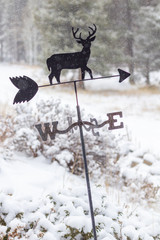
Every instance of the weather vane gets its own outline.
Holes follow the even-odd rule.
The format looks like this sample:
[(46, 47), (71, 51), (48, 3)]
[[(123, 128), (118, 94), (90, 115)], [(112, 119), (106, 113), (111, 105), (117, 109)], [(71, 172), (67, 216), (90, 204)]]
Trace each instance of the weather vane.
[[(82, 39), (80, 32), (78, 37), (79, 27), (75, 31), (72, 26), (72, 29), (73, 36), (79, 44), (81, 44), (83, 47), (81, 52), (69, 53), (55, 54), (48, 58), (46, 62), (48, 67), (49, 71), (51, 71), (50, 75), (48, 76), (50, 84), (38, 86), (36, 82), (30, 78), (26, 76), (21, 77), (14, 77), (10, 78), (11, 81), (19, 90), (14, 99), (13, 104), (22, 102), (29, 101), (34, 97), (38, 90), (38, 88), (58, 85), (65, 84), (73, 84), (76, 98), (76, 105), (78, 122), (72, 123), (72, 120), (69, 121), (70, 124), (67, 129), (61, 130), (58, 129), (58, 121), (52, 122), (52, 128), (49, 123), (44, 123), (44, 126), (42, 128), (42, 124), (35, 125), (43, 141), (47, 141), (48, 135), (53, 141), (57, 134), (64, 134), (78, 127), (79, 127), (83, 158), (88, 195), (90, 210), (93, 232), (94, 240), (97, 240), (96, 230), (91, 192), (90, 181), (88, 171), (88, 167), (87, 163), (85, 145), (83, 133), (83, 126), (86, 131), (92, 131), (93, 135), (95, 136), (99, 135), (99, 132), (95, 132), (95, 130), (104, 126), (108, 124), (108, 130), (123, 128), (123, 122), (118, 123), (117, 117), (122, 118), (122, 112), (115, 112), (107, 114), (108, 119), (103, 122), (99, 124), (95, 118), (91, 118), (90, 121), (91, 122), (82, 120), (81, 115), (79, 103), (78, 101), (77, 82), (80, 82), (96, 80), (118, 77), (120, 83), (130, 76), (130, 73), (126, 72), (121, 69), (118, 69), (119, 74), (110, 76), (101, 77), (93, 78), (92, 71), (87, 65), (90, 56), (91, 50), (91, 42), (95, 40), (96, 36), (94, 36), (97, 29), (95, 23), (93, 27), (89, 27), (88, 36), (86, 39)], [(62, 82), (60, 82), (60, 75), (62, 69), (76, 69), (80, 67), (82, 74), (82, 80), (77, 80)], [(89, 73), (91, 79), (85, 79), (85, 70)], [(52, 84), (53, 77), (56, 77), (57, 83)]]

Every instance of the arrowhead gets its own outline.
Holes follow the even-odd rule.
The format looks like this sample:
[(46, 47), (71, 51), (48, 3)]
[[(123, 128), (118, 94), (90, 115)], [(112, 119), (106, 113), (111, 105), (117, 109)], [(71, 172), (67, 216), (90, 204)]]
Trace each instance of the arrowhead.
[(120, 83), (130, 76), (131, 74), (122, 70), (123, 69), (118, 69), (118, 70), (120, 77), (119, 81)]
[(20, 77), (10, 78), (11, 81), (19, 90), (14, 99), (13, 104), (15, 103), (19, 103), (27, 101), (27, 102), (31, 100), (34, 97), (38, 90), (38, 86), (36, 82), (28, 77), (26, 76), (22, 76), (24, 77)]

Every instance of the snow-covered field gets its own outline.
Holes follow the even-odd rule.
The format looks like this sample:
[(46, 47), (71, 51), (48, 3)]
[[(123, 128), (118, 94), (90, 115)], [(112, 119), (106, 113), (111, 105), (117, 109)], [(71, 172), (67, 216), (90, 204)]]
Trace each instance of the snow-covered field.
[[(119, 159), (115, 162), (115, 166), (119, 168), (119, 183), (113, 184), (106, 178), (107, 174), (91, 182), (98, 239), (109, 240), (115, 239), (130, 240), (138, 240), (142, 239), (147, 240), (160, 239), (160, 203), (159, 199), (160, 195), (159, 185), (160, 179), (160, 154), (159, 150), (160, 136), (160, 100), (158, 90), (153, 89), (147, 90), (140, 90), (130, 86), (127, 80), (119, 85), (118, 79), (110, 80), (106, 79), (93, 84), (89, 83), (86, 84), (88, 91), (79, 90), (79, 102), (82, 109), (96, 117), (101, 117), (102, 121), (106, 120), (106, 114), (111, 112), (122, 111), (123, 115), (124, 129), (111, 131), (117, 140), (120, 153)], [(44, 156), (32, 157), (28, 157), (24, 152), (10, 151), (12, 146), (7, 147), (7, 140), (0, 142), (0, 239), (5, 240), (28, 239), (32, 240), (41, 239), (45, 240), (72, 239), (93, 239), (91, 232), (91, 221), (88, 213), (89, 209), (85, 179), (81, 176), (76, 176), (68, 172), (66, 168), (60, 165), (56, 162), (51, 163)], [(31, 67), (20, 65), (14, 65), (0, 64), (1, 80), (1, 84), (0, 101), (1, 105), (0, 114), (0, 121), (6, 115), (10, 113), (14, 115), (16, 106), (12, 105), (13, 99), (17, 90), (8, 79), (10, 77), (26, 75), (39, 83), (43, 83), (48, 84), (48, 80), (41, 69), (37, 67)], [(37, 102), (41, 99), (47, 99), (51, 96), (55, 99), (60, 98), (63, 103), (68, 104), (74, 108), (76, 104), (73, 89), (57, 86), (39, 90), (36, 96), (32, 99), (30, 103), (24, 103), (24, 106), (32, 105), (34, 109)], [(99, 92), (94, 91), (98, 88)], [(117, 176), (111, 176), (116, 179)]]

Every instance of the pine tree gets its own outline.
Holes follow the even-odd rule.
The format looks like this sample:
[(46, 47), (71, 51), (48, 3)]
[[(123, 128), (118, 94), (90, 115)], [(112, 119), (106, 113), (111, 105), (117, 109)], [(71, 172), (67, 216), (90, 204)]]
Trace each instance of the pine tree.
[(30, 65), (39, 63), (39, 55), (41, 54), (39, 50), (41, 47), (41, 35), (40, 35), (36, 25), (35, 18), (35, 13), (37, 10), (39, 5), (39, 1), (37, 0), (31, 1), (33, 0), (27, 0), (27, 2), (25, 8), (23, 12), (23, 23), (22, 36), (24, 44), (25, 54), (25, 61), (30, 64)]
[(6, 6), (5, 5), (5, 0), (0, 0), (1, 7), (2, 5), (3, 7), (4, 8), (0, 8), (0, 61), (4, 61), (4, 57), (5, 53), (4, 53), (5, 37), (5, 18), (4, 20), (5, 16), (4, 17), (5, 9)]
[(22, 60), (24, 60), (24, 47), (21, 33), (22, 27), (22, 23), (23, 7), (25, 6), (24, 1), (20, 0), (11, 0), (13, 1), (5, 0), (7, 1), (1, 0), (0, 3), (3, 8), (0, 13), (1, 21), (0, 28), (2, 33), (0, 38), (1, 46), (1, 59), (4, 61), (14, 62), (18, 62)]
[(136, 17), (138, 13), (138, 5), (137, 1), (126, 0), (123, 0), (119, 1), (108, 1), (104, 6), (105, 10), (107, 11), (108, 19), (108, 30), (109, 28), (112, 35), (109, 47), (113, 48), (113, 63), (114, 65), (127, 66), (128, 70), (131, 74), (130, 81), (132, 83), (134, 83), (134, 45), (135, 31), (134, 27), (136, 19)]
[(142, 6), (140, 10), (138, 19), (137, 23), (137, 36), (135, 40), (135, 51), (137, 68), (142, 74), (145, 77), (147, 85), (151, 84), (150, 76), (150, 72), (159, 70), (160, 66), (160, 46), (159, 42), (160, 36), (160, 4), (157, 4), (153, 6), (152, 5)]

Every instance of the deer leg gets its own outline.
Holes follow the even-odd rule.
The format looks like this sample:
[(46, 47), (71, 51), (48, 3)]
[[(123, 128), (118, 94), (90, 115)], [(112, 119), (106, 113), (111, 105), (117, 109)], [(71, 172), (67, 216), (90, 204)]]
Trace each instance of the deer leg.
[(85, 77), (85, 69), (81, 68), (82, 77), (82, 81)]
[(51, 86), (52, 84), (52, 80), (55, 74), (51, 71), (50, 75), (48, 76), (50, 83)]
[(55, 74), (55, 77), (58, 83), (60, 83), (60, 75), (61, 71), (57, 71)]
[(85, 69), (89, 74), (92, 80), (93, 77), (91, 69), (86, 66)]

